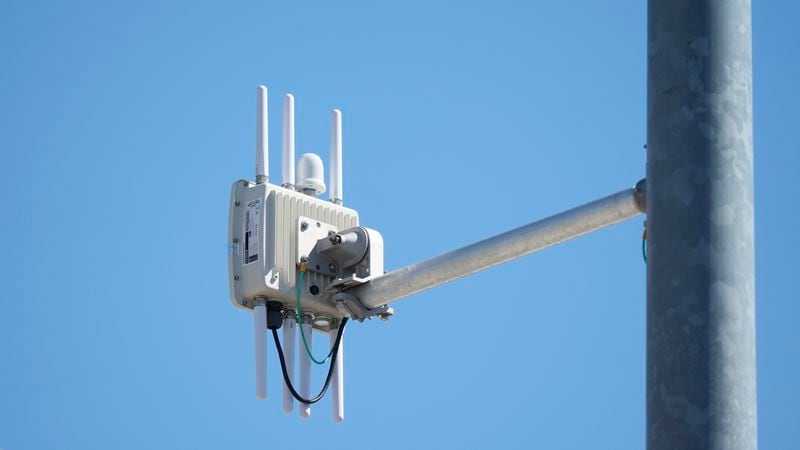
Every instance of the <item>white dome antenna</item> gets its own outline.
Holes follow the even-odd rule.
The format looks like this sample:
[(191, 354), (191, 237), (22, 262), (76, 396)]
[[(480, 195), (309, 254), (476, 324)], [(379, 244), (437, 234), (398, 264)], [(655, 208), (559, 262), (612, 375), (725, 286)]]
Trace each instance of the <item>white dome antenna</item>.
[(316, 196), (322, 194), (326, 191), (326, 186), (324, 180), (324, 166), (320, 157), (313, 153), (306, 153), (301, 155), (297, 163), (297, 187), (299, 191), (311, 196)]

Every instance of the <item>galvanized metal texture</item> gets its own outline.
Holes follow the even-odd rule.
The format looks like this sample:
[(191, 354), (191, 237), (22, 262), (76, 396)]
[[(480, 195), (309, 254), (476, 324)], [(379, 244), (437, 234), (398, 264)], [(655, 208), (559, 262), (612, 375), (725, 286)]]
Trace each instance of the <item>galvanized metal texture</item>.
[(648, 6), (648, 122), (647, 213), (648, 217), (647, 412), (647, 450), (683, 449), (754, 450), (757, 446), (755, 315), (751, 6), (749, 0), (650, 0)]
[(403, 298), (548, 247), (641, 214), (637, 201), (637, 192), (634, 187), (592, 202), (444, 254), (394, 271), (348, 291), (359, 298), (365, 306), (373, 308), (393, 302)]

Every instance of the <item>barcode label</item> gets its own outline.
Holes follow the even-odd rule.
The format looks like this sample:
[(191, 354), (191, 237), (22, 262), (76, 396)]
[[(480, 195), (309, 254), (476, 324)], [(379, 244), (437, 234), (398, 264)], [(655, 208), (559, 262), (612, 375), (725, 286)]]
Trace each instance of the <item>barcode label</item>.
[(261, 199), (254, 199), (247, 204), (244, 228), (244, 264), (249, 264), (257, 261), (259, 256), (260, 242), (260, 233)]

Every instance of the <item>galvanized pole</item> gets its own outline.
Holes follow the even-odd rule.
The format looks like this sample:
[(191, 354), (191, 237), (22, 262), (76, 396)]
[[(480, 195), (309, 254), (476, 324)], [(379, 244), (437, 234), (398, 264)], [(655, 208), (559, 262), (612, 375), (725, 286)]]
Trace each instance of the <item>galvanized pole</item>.
[(751, 31), (751, 9), (750, 0), (648, 0), (648, 64), (647, 215), (648, 219), (647, 408), (647, 449), (755, 449), (757, 445), (755, 326)]

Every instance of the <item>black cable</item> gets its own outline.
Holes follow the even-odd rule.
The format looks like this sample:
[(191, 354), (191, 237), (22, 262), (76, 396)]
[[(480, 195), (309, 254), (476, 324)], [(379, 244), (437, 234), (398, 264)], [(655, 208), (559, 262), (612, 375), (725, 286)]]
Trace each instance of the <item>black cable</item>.
[(279, 358), (284, 381), (292, 395), (296, 399), (300, 402), (306, 404), (313, 404), (322, 399), (329, 387), (332, 377), (338, 354), (338, 350), (344, 329), (348, 320), (345, 316), (341, 321), (332, 351), (330, 365), (324, 385), (318, 395), (311, 399), (306, 399), (297, 393), (290, 380), (287, 372), (285, 360), (278, 334), (276, 329), (272, 329), (273, 339), (275, 343)]

